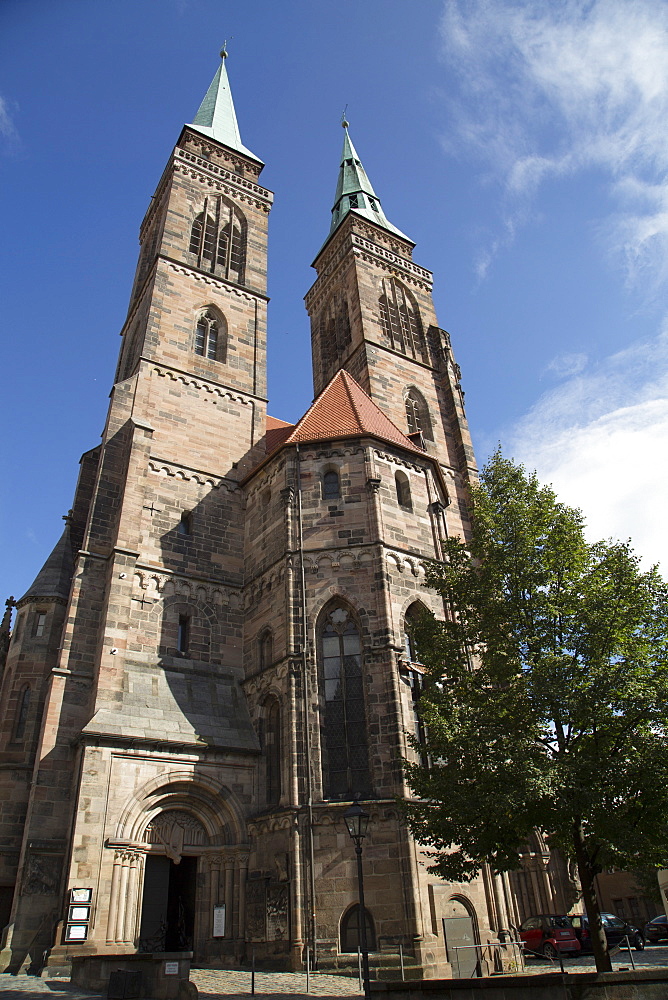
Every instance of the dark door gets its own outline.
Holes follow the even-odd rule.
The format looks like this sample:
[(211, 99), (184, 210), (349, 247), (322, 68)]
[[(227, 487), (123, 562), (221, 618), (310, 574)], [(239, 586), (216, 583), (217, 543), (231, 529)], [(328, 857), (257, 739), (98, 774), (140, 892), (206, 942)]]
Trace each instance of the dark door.
[(178, 865), (165, 856), (148, 856), (146, 860), (140, 935), (140, 951), (192, 951), (194, 928), (197, 857), (182, 857)]
[(9, 921), (14, 893), (14, 885), (10, 886), (0, 886), (0, 933)]

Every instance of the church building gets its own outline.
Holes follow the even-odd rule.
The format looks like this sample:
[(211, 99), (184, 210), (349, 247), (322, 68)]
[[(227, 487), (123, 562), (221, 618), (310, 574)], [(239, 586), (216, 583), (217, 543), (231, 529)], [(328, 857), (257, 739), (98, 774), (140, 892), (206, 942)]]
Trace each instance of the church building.
[[(567, 887), (543, 842), (529, 845), (524, 872), (453, 885), (428, 874), (424, 855), (403, 822), (396, 800), (409, 795), (399, 761), (410, 752), (406, 734), (422, 734), (416, 707), (423, 677), (411, 636), (411, 621), (423, 605), (442, 617), (442, 601), (423, 585), (425, 563), (441, 559), (443, 538), (467, 534), (467, 485), (476, 474), (458, 367), (433, 307), (431, 273), (413, 260), (414, 243), (388, 220), (351, 141), (346, 123), (334, 205), (313, 265), (317, 276), (305, 299), (311, 323), (314, 403), (295, 425), (267, 415), (267, 228), (273, 194), (259, 183), (264, 163), (241, 142), (223, 54), (221, 64), (193, 122), (183, 127), (140, 229), (140, 251), (102, 443), (84, 454), (66, 530), (29, 589), (3, 619), (0, 706), (0, 972), (64, 967), (73, 954), (192, 951), (197, 965), (229, 966), (255, 959), (274, 968), (319, 968), (356, 967), (358, 921), (365, 919), (373, 966), (391, 965), (402, 950), (407, 964), (428, 977), (466, 973), (466, 942), (496, 941), (531, 912), (565, 912)], [(359, 911), (355, 853), (342, 816), (355, 800), (371, 815), (364, 850), (366, 913)]]

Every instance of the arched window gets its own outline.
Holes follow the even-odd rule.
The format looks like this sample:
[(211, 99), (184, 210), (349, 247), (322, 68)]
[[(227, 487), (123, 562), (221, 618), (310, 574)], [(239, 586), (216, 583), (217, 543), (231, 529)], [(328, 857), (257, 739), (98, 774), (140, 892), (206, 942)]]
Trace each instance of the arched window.
[(383, 278), (379, 304), (380, 323), (386, 338), (393, 349), (407, 355), (427, 361), (427, 355), (423, 328), (419, 310), (416, 301), (407, 289), (393, 278)]
[(262, 634), (259, 641), (259, 650), (260, 668), (265, 669), (273, 663), (273, 637), (270, 630), (266, 630)]
[(325, 371), (333, 366), (339, 368), (351, 343), (351, 330), (347, 298), (343, 295), (333, 295), (327, 301), (313, 322), (314, 333), (318, 333), (315, 343), (319, 343), (319, 348)]
[(214, 360), (222, 363), (226, 361), (227, 338), (226, 333), (226, 324), (223, 316), (213, 307), (208, 307), (198, 318), (195, 331), (194, 348), (195, 354), (208, 360)]
[[(359, 934), (359, 923), (360, 909), (359, 904), (353, 904), (342, 917), (340, 928), (340, 953), (356, 953), (360, 945)], [(369, 910), (365, 908), (366, 940), (368, 951), (376, 951), (376, 939), (373, 921)]]
[(424, 399), (420, 393), (414, 388), (409, 389), (405, 396), (405, 401), (406, 417), (409, 435), (420, 434), (427, 440), (433, 440), (433, 436), (429, 412)]
[(188, 536), (192, 534), (192, 514), (189, 512), (182, 512), (179, 523), (177, 527), (177, 534), (184, 536)]
[(397, 500), (400, 506), (408, 510), (412, 510), (412, 502), (410, 484), (407, 475), (400, 471), (395, 474), (395, 481)]
[(266, 801), (268, 805), (275, 805), (279, 803), (281, 794), (281, 730), (280, 707), (277, 699), (271, 699), (266, 707), (266, 713), (264, 721), (263, 748), (265, 759), (266, 794)]
[(31, 692), (31, 687), (28, 685), (23, 688), (19, 698), (13, 737), (13, 741), (21, 741), (24, 737), (30, 704)]
[(340, 482), (337, 470), (328, 470), (323, 474), (322, 485), (322, 495), (324, 500), (340, 499)]
[(362, 667), (362, 653), (359, 629), (349, 608), (336, 601), (324, 610), (319, 625), (319, 645), (320, 673), (323, 696), (323, 717), (322, 738), (324, 795), (330, 799), (348, 799), (357, 794), (368, 796), (371, 790)]
[(192, 225), (189, 247), (189, 252), (197, 257), (198, 265), (236, 283), (243, 284), (244, 280), (246, 249), (246, 221), (240, 210), (231, 202), (220, 195), (213, 199), (207, 199), (205, 210), (197, 216)]
[[(413, 731), (419, 742), (424, 745), (426, 741), (426, 730), (419, 713), (419, 701), (424, 689), (425, 677), (421, 664), (415, 636), (415, 628), (420, 616), (426, 610), (419, 602), (415, 602), (407, 609), (404, 619), (404, 635), (403, 633), (405, 655), (410, 664), (408, 675), (411, 691), (411, 701), (413, 717)], [(423, 763), (427, 760), (425, 756)]]

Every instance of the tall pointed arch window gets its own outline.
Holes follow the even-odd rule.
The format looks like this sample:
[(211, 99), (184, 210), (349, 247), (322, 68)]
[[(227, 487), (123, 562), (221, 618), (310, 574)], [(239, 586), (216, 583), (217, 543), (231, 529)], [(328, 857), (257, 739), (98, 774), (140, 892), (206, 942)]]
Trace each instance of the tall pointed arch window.
[(367, 797), (371, 792), (368, 743), (363, 683), (361, 638), (359, 628), (349, 608), (339, 601), (329, 605), (323, 612), (319, 625), (319, 662), (322, 691), (322, 744), (324, 796), (329, 799), (346, 799), (358, 794)]
[(268, 805), (275, 805), (279, 803), (281, 795), (281, 718), (279, 702), (276, 698), (271, 698), (265, 707), (262, 747), (265, 759), (266, 801)]
[(421, 434), (424, 439), (433, 440), (433, 435), (430, 416), (426, 403), (421, 394), (413, 386), (406, 392), (405, 399), (405, 405), (407, 426), (409, 435), (414, 435)]
[(392, 349), (423, 361), (428, 361), (423, 327), (418, 305), (409, 291), (401, 284), (393, 278), (383, 278), (379, 303), (379, 311), (382, 330)]
[(204, 211), (195, 218), (192, 225), (188, 252), (196, 258), (197, 266), (237, 283), (244, 284), (246, 258), (247, 226), (245, 218), (237, 206), (222, 196), (206, 199)]
[(195, 354), (210, 360), (224, 362), (226, 357), (226, 335), (224, 318), (213, 308), (209, 308), (202, 313), (197, 321), (195, 333), (194, 350)]
[(30, 705), (31, 695), (31, 688), (27, 684), (21, 691), (19, 698), (13, 736), (13, 741), (19, 742), (24, 739)]
[(407, 476), (404, 472), (398, 471), (395, 476), (395, 482), (397, 501), (400, 506), (406, 510), (413, 510), (410, 484)]
[(416, 641), (416, 627), (420, 617), (426, 610), (423, 605), (415, 601), (407, 610), (404, 619), (404, 630), (403, 635), (405, 656), (408, 663), (408, 676), (411, 692), (411, 703), (413, 719), (413, 731), (420, 744), (424, 745), (426, 741), (426, 730), (419, 711), (419, 702), (425, 686), (425, 676), (424, 669), (421, 663)]

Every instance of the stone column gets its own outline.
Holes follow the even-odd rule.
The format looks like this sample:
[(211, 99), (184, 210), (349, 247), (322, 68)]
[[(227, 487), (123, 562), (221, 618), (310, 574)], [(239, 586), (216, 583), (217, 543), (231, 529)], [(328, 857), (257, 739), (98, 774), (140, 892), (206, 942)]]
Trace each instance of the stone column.
[(239, 854), (238, 863), (238, 939), (245, 940), (245, 908), (246, 886), (247, 875), (249, 856), (247, 853)]
[(234, 859), (230, 856), (225, 856), (225, 882), (224, 899), (226, 910), (225, 939), (234, 939), (234, 926), (236, 901), (234, 895)]
[(125, 907), (125, 915), (123, 931), (123, 942), (134, 944), (136, 935), (137, 907), (137, 895), (139, 876), (139, 867), (142, 856), (136, 851), (128, 851), (128, 877)]

